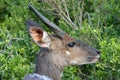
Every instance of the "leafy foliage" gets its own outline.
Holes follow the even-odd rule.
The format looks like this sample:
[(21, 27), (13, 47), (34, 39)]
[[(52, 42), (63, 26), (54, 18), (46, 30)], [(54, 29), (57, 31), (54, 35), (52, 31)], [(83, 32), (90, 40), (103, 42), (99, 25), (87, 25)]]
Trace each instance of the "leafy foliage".
[[(90, 0), (88, 1), (84, 1), (83, 15), (82, 18), (82, 24), (83, 25), (79, 26), (79, 29), (75, 31), (60, 17), (59, 22), (59, 26), (69, 34), (74, 37), (80, 39), (85, 42), (97, 48), (101, 51), (101, 59), (98, 63), (89, 65), (75, 66), (70, 66), (65, 68), (64, 71), (62, 79), (65, 80), (119, 80), (120, 78), (120, 53), (119, 55), (120, 49), (120, 17), (120, 1), (118, 0), (94, 0)], [(35, 44), (33, 42), (30, 38), (27, 31), (25, 27), (25, 21), (30, 18), (35, 20), (38, 21), (38, 18), (37, 18), (31, 13), (27, 7), (27, 5), (29, 1), (25, 0), (1, 0), (0, 5), (0, 76), (2, 80), (21, 80), (24, 76), (26, 74), (34, 71), (35, 60), (38, 52), (39, 51), (39, 47)], [(46, 14), (51, 12), (47, 11), (47, 9), (53, 9), (49, 7), (47, 3), (39, 3), (36, 1), (31, 1), (42, 13), (51, 20), (53, 21), (56, 16), (51, 14)], [(69, 14), (71, 17), (73, 22), (77, 22), (74, 24), (78, 24), (78, 20), (74, 18), (75, 16), (79, 11), (75, 11), (78, 10), (78, 5), (74, 6), (74, 10), (72, 5), (72, 7), (68, 7)], [(76, 4), (72, 2), (77, 1), (81, 1), (79, 0), (67, 0), (67, 6), (71, 6), (71, 4), (72, 4)], [(44, 26), (42, 23), (41, 24)]]

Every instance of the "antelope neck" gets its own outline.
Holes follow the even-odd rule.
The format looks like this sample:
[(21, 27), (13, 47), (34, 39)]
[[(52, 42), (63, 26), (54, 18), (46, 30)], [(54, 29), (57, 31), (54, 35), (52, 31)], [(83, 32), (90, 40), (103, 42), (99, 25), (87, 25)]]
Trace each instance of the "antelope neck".
[(64, 64), (63, 62), (65, 61), (63, 61), (64, 59), (65, 58), (61, 59), (62, 58), (62, 54), (61, 56), (56, 53), (55, 53), (47, 48), (41, 48), (41, 50), (39, 54), (38, 53), (36, 68), (35, 72), (41, 75), (44, 75), (49, 77), (53, 79), (54, 80), (61, 80), (61, 74), (63, 70)]

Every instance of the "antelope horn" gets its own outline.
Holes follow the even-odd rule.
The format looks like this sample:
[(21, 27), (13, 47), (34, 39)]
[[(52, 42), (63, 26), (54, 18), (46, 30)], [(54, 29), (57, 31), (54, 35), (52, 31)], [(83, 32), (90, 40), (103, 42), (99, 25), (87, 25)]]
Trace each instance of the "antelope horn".
[(33, 11), (40, 19), (46, 26), (47, 24), (48, 29), (49, 28), (59, 36), (62, 38), (64, 37), (66, 33), (63, 31), (55, 24), (49, 20), (40, 13), (29, 3), (28, 5), (29, 9)]

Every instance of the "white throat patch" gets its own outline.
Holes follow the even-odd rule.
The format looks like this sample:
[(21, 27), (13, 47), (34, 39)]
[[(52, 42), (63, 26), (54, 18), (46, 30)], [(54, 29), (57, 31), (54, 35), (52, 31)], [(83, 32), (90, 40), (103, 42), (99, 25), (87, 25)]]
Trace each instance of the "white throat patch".
[(75, 60), (71, 60), (70, 63), (73, 64), (77, 64), (77, 61)]

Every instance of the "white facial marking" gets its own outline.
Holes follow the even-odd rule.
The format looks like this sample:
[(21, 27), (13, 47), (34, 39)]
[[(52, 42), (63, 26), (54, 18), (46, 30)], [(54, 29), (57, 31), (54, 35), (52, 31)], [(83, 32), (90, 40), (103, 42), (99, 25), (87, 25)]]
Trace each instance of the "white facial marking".
[(66, 54), (68, 55), (72, 54), (68, 51), (66, 51)]

